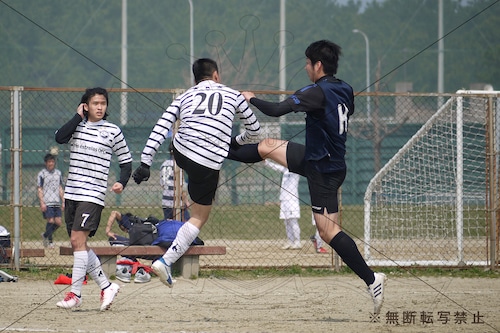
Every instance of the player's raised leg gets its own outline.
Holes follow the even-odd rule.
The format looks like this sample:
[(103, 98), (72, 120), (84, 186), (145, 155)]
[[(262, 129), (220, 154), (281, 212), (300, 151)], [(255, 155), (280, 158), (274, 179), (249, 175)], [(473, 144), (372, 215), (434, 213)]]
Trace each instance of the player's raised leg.
[(271, 159), (283, 166), (288, 167), (286, 158), (287, 154), (286, 155), (288, 145), (288, 141), (270, 138), (267, 138), (258, 143), (258, 152), (260, 156), (264, 159)]

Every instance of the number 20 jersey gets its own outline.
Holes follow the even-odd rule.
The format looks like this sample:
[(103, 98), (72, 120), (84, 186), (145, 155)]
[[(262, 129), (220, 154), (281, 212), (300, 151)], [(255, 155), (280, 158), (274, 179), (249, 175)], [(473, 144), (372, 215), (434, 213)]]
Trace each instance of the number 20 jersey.
[(241, 94), (237, 91), (219, 83), (209, 80), (204, 80), (177, 97), (165, 111), (154, 127), (151, 133), (141, 156), (141, 162), (151, 165), (154, 156), (165, 139), (176, 120), (180, 119), (179, 127), (174, 139), (174, 146), (181, 153), (196, 163), (215, 170), (220, 170), (223, 162), (228, 153), (231, 137), (234, 117), (237, 113), (246, 130), (239, 135), (239, 143), (250, 143), (258, 139), (260, 128), (259, 122)]

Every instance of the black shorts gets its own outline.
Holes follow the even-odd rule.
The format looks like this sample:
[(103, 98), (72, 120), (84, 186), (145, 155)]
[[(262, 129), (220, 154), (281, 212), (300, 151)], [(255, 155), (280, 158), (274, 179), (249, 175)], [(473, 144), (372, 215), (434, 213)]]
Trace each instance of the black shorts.
[(188, 192), (193, 202), (202, 205), (212, 205), (218, 184), (219, 176), (219, 170), (210, 169), (191, 160), (179, 152), (174, 148), (174, 155), (177, 165), (185, 171), (188, 176)]
[(346, 169), (329, 173), (322, 173), (316, 170), (309, 162), (305, 160), (305, 146), (293, 142), (289, 142), (287, 148), (286, 157), (289, 171), (299, 174), (307, 178), (311, 201), (311, 207), (313, 212), (323, 214), (325, 207), (328, 213), (338, 213), (338, 191), (344, 181), (346, 174)]
[(308, 163), (306, 167), (307, 178), (311, 201), (311, 207), (313, 212), (323, 214), (325, 208), (329, 214), (338, 212), (338, 191), (344, 181), (346, 174), (346, 170), (329, 173), (321, 173), (314, 168)]
[(71, 236), (71, 230), (80, 231), (90, 231), (89, 237), (94, 236), (98, 228), (100, 222), (103, 206), (94, 203), (69, 200), (65, 200), (65, 220), (67, 232)]
[(286, 154), (286, 158), (289, 171), (298, 174), (302, 176), (306, 176), (306, 170), (305, 151), (305, 147), (304, 145), (292, 142), (288, 142)]

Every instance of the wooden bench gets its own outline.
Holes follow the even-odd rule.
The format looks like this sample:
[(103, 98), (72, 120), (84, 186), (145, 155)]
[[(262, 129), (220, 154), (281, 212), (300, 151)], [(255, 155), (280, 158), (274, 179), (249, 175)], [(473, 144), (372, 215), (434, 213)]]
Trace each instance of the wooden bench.
[[(20, 257), (44, 257), (45, 255), (45, 249), (43, 248), (21, 248), (20, 251)], [(11, 258), (13, 257), (13, 249), (11, 248), (4, 248), (6, 257)]]
[[(116, 275), (116, 263), (118, 256), (143, 258), (146, 257), (157, 257), (161, 256), (165, 253), (166, 249), (158, 246), (106, 246), (102, 247), (91, 247), (92, 249), (100, 259), (103, 271), (109, 276)], [(174, 269), (179, 269), (184, 278), (198, 277), (199, 272), (199, 255), (222, 255), (226, 254), (226, 247), (222, 246), (204, 246), (191, 246), (184, 254), (174, 265)], [(60, 247), (60, 255), (73, 255), (73, 251), (71, 247)]]

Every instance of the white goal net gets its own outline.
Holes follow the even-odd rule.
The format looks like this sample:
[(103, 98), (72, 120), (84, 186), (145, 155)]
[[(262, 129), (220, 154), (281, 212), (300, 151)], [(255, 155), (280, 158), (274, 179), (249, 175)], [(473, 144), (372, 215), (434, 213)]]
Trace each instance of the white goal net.
[(388, 162), (369, 183), (364, 198), (364, 254), (370, 266), (431, 266), (487, 265), (493, 257), (490, 252), (495, 251), (496, 233), (498, 202), (498, 174), (500, 138), (500, 108), (499, 104), (500, 92), (476, 91), (459, 91), (444, 104)]

